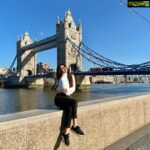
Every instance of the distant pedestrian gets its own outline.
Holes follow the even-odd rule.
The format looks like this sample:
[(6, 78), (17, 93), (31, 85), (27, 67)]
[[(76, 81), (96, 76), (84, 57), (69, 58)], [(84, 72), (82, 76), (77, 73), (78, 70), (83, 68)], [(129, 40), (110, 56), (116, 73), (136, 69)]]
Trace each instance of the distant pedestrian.
[[(57, 90), (58, 92), (55, 98), (55, 105), (61, 109), (64, 110), (64, 129), (62, 132), (62, 137), (64, 142), (66, 146), (69, 146), (70, 144), (69, 137), (70, 127), (72, 131), (78, 135), (81, 136), (85, 135), (78, 125), (77, 118), (77, 102), (76, 100), (71, 98), (70, 96), (75, 90), (76, 85), (74, 75), (72, 75), (67, 67), (63, 64), (60, 65), (58, 65), (57, 69), (57, 73), (56, 73), (58, 81), (58, 86)], [(73, 124), (71, 128), (71, 120), (73, 120)]]

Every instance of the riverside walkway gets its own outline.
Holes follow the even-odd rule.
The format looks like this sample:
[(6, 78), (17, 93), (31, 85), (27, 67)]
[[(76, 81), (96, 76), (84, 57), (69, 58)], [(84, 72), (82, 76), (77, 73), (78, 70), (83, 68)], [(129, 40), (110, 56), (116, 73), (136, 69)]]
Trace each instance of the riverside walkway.
[(129, 150), (150, 150), (150, 132), (144, 136), (137, 141), (135, 141), (137, 142), (133, 144), (128, 148), (126, 149)]
[(104, 150), (150, 150), (150, 124), (149, 124), (144, 127), (138, 130), (124, 138), (107, 148)]

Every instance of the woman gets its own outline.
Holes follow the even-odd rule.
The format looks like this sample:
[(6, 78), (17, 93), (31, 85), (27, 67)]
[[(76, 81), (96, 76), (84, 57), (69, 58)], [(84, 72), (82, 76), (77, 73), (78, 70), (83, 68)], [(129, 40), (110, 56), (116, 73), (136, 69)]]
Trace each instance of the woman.
[[(64, 125), (65, 128), (64, 129), (62, 132), (62, 137), (64, 141), (64, 142), (68, 147), (70, 144), (69, 138), (69, 134), (70, 128), (75, 133), (80, 136), (83, 136), (84, 134), (83, 132), (78, 125), (77, 120), (77, 102), (76, 100), (71, 98), (70, 96), (75, 90), (76, 85), (75, 84), (75, 80), (74, 76), (70, 74), (69, 69), (63, 64), (59, 65), (58, 65), (57, 69), (57, 73), (56, 73), (58, 81), (58, 86), (57, 90), (58, 92), (55, 98), (55, 105), (61, 109), (65, 110), (64, 111), (65, 116)], [(73, 125), (71, 128), (71, 121), (73, 118)]]

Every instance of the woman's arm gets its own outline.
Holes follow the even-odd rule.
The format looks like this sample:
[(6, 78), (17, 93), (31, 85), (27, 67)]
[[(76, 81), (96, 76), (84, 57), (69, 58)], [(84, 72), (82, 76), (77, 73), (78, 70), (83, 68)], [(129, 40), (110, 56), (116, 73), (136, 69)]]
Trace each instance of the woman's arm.
[(57, 91), (58, 89), (58, 93), (62, 93), (66, 94), (67, 90), (67, 88), (65, 82), (62, 81), (62, 79), (59, 80)]

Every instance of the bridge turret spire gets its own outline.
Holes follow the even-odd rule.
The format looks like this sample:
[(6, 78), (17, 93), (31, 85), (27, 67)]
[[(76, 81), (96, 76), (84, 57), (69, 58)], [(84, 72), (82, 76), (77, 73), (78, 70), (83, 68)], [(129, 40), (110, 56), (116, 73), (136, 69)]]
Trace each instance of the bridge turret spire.
[(70, 7), (67, 12), (67, 15), (71, 15)]
[[(70, 9), (66, 12), (66, 14), (64, 20), (64, 25), (65, 29), (71, 29), (76, 30), (76, 26), (74, 21), (72, 17)], [(68, 36), (67, 34), (66, 36)]]
[(81, 24), (81, 19), (79, 18), (78, 24)]
[(24, 34), (24, 35), (29, 36), (29, 33), (26, 31)]
[(59, 16), (57, 16), (57, 20), (56, 24), (60, 24), (60, 20)]
[(30, 40), (30, 36), (28, 32), (25, 32), (23, 36), (23, 41), (22, 39), (23, 45), (24, 46), (32, 43), (31, 38)]
[(71, 13), (70, 8), (66, 11), (65, 12), (65, 19), (69, 14), (71, 17)]
[(69, 17), (73, 18), (72, 17), (70, 9), (68, 9), (67, 12), (65, 10), (65, 16), (64, 21), (68, 20)]
[(20, 36), (18, 36), (18, 41), (20, 41)]
[(80, 32), (82, 32), (82, 30), (81, 19), (79, 19), (77, 30)]

